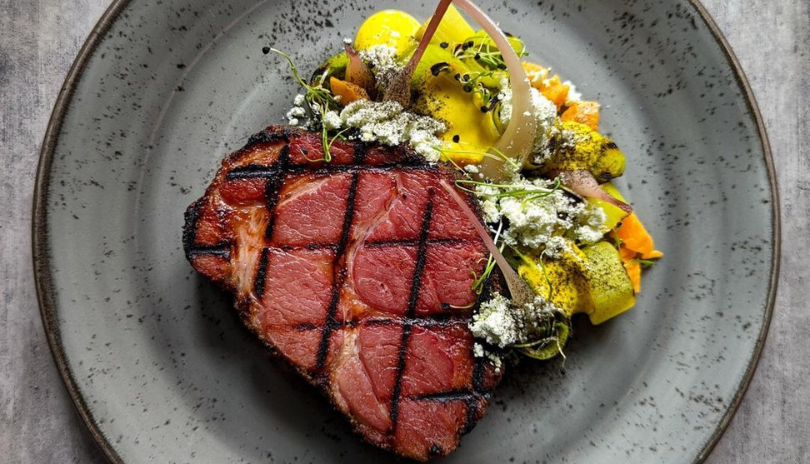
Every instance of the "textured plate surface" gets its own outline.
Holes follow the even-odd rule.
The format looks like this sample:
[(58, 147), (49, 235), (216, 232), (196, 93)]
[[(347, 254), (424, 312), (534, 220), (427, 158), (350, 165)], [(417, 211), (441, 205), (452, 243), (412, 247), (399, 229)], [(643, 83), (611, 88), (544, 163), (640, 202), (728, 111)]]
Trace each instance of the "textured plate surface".
[[(38, 181), (34, 229), (37, 281), (44, 321), (58, 365), (82, 416), (109, 457), (118, 462), (378, 462), (387, 455), (362, 443), (312, 389), (269, 355), (239, 324), (225, 296), (193, 272), (181, 252), (182, 211), (206, 188), (221, 158), (267, 124), (281, 122), (297, 89), (284, 63), (262, 50), (269, 45), (288, 51), (302, 70), (309, 70), (338, 47), (372, 10), (398, 5), (392, 1), (156, 1), (116, 1), (89, 40), (66, 82), (45, 140)], [(770, 320), (778, 253), (777, 199), (767, 143), (747, 87), (699, 6), (683, 1), (510, 1), (479, 1), (504, 28), (526, 40), (534, 58), (577, 84), (584, 97), (603, 103), (603, 128), (628, 154), (628, 171), (621, 185), (667, 256), (645, 276), (643, 292), (634, 311), (596, 329), (578, 319), (563, 375), (558, 364), (526, 363), (509, 373), (487, 415), (446, 462), (514, 462), (689, 463), (702, 461), (728, 422), (753, 371)], [(431, 5), (399, 2), (425, 18)]]

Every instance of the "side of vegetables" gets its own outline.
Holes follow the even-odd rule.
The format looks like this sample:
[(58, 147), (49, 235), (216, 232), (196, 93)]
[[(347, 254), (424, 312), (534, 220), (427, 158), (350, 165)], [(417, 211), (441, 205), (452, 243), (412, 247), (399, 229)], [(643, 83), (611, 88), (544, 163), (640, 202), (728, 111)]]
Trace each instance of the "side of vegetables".
[(522, 255), (518, 270), (519, 274), (525, 279), (536, 293), (554, 303), (569, 317), (578, 313), (583, 313), (588, 315), (592, 324), (598, 325), (634, 307), (636, 293), (635, 284), (630, 273), (626, 271), (627, 262), (624, 261), (615, 245), (607, 241), (601, 241), (596, 244), (579, 249), (575, 244), (570, 244), (571, 250), (558, 259)]
[[(655, 249), (652, 237), (610, 180), (621, 176), (625, 169), (625, 157), (614, 142), (599, 133), (600, 104), (581, 100), (572, 85), (538, 64), (520, 60), (531, 87), (532, 110), (516, 116), (537, 119), (534, 143), (529, 157), (511, 160), (495, 148), (504, 137), (515, 106), (526, 107), (525, 103), (513, 102), (509, 75), (503, 54), (485, 31), (475, 31), (451, 3), (426, 47), (419, 47), (423, 53), (411, 78), (412, 112), (440, 121), (433, 145), (441, 160), (454, 164), (467, 178), (456, 186), (482, 197), (485, 216), (496, 243), (502, 230), (500, 249), (504, 256), (537, 297), (535, 302), (510, 306), (508, 313), (494, 315), (506, 307), (503, 302), (487, 301), (474, 324), (490, 335), (498, 329), (486, 325), (502, 315), (525, 332), (504, 347), (501, 338), (486, 338), (493, 348), (508, 348), (535, 359), (548, 359), (561, 353), (570, 333), (570, 318), (577, 313), (587, 314), (593, 324), (600, 324), (632, 308), (641, 286), (641, 269), (664, 255)], [(404, 68), (429, 28), (406, 13), (386, 9), (369, 17), (358, 31), (353, 43), (319, 67), (306, 87), (309, 93), (327, 92), (321, 110), (324, 137), (339, 127), (327, 127), (328, 113), (364, 100), (371, 101), (383, 94), (396, 71)], [(486, 164), (498, 156), (510, 172), (506, 180), (485, 177)], [(528, 55), (521, 39), (506, 35), (506, 40), (513, 50), (512, 63)], [(548, 220), (547, 230), (532, 230), (531, 220)]]
[[(640, 261), (660, 258), (662, 254), (654, 250), (652, 239), (636, 216), (604, 200), (588, 198), (588, 202), (604, 211), (606, 219), (602, 229), (611, 241), (602, 241), (581, 250), (572, 241), (560, 257), (552, 259), (536, 254), (519, 254), (518, 272), (530, 285), (535, 292), (561, 308), (568, 317), (576, 313), (587, 313), (593, 324), (600, 324), (630, 309), (635, 303), (635, 295), (640, 289)], [(615, 143), (598, 133), (600, 107), (597, 102), (569, 101), (571, 87), (547, 69), (534, 63), (523, 62), (532, 86), (556, 106), (559, 116), (556, 129), (575, 140), (551, 156), (541, 167), (544, 172), (583, 169), (589, 170), (596, 178), (606, 181), (622, 176), (625, 168), (625, 158)], [(443, 62), (451, 63), (446, 70), (462, 78), (455, 85), (473, 82), (484, 88), (483, 92), (468, 91), (477, 102), (490, 104), (488, 113), (495, 115), (502, 109), (497, 95), (491, 96), (501, 84), (497, 76), (501, 72), (498, 61), (482, 62), (482, 55), (497, 60), (498, 53), (484, 35), (468, 35), (471, 29), (462, 16), (452, 6), (440, 25), (434, 40), (446, 50), (461, 48), (464, 58), (459, 65), (449, 53), (443, 58), (437, 53), (430, 66)], [(616, 199), (626, 202), (611, 183), (606, 183), (602, 188)], [(520, 57), (526, 53), (520, 39), (510, 37), (510, 42)], [(451, 151), (448, 157), (460, 164), (470, 161), (470, 157), (455, 157)], [(462, 111), (450, 111), (448, 117), (463, 115)], [(461, 128), (475, 126), (471, 124), (459, 124)], [(472, 57), (466, 50), (473, 50)], [(452, 121), (448, 126), (453, 132)]]

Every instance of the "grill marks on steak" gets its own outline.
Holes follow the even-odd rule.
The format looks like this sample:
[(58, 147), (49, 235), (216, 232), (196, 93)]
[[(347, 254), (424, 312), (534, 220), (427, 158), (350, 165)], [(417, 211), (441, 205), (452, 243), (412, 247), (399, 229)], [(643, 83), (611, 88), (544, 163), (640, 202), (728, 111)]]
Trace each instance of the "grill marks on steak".
[(484, 413), (490, 391), (500, 379), (490, 362), (472, 357), (473, 337), (467, 325), (477, 298), (471, 287), (475, 273), (482, 273), (487, 249), (439, 182), (453, 182), (453, 172), (439, 166), (430, 166), (409, 150), (335, 141), (331, 148), (332, 162), (312, 161), (324, 158), (320, 136), (287, 128), (272, 127), (253, 137), (245, 148), (228, 156), (206, 194), (187, 209), (183, 248), (195, 269), (235, 293), (237, 310), (247, 326), (329, 396), (338, 409), (350, 417), (356, 430), (372, 443), (416, 460), (445, 455), (457, 447), (460, 439)]

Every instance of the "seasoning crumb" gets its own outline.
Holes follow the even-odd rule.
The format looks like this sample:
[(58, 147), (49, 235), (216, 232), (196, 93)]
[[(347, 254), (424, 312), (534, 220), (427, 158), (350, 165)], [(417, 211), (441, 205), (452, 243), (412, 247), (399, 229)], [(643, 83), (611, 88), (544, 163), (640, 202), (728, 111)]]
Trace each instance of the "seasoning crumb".
[[(560, 189), (555, 189), (555, 182), (547, 179), (535, 179), (529, 180), (516, 173), (509, 183), (500, 186), (494, 185), (480, 185), (475, 192), (482, 198), (482, 207), (485, 221), (490, 224), (497, 224), (504, 220), (510, 225), (501, 233), (501, 238), (507, 246), (521, 246), (543, 251), (544, 256), (553, 259), (559, 258), (568, 247), (568, 243), (576, 240), (584, 244), (591, 244), (601, 240), (606, 219), (604, 212), (599, 208), (573, 198)], [(537, 193), (530, 196), (503, 195), (517, 189)]]
[[(481, 303), (478, 313), (474, 315), (469, 326), (474, 336), (488, 344), (503, 349), (517, 344), (526, 343), (529, 339), (530, 335), (543, 330), (543, 326), (558, 313), (562, 310), (543, 297), (536, 296), (533, 302), (518, 307), (501, 294), (496, 294), (489, 300)], [(482, 345), (480, 350), (474, 347), (474, 354), (484, 350)]]
[[(556, 105), (543, 95), (536, 88), (531, 88), (533, 112), (523, 114), (530, 117), (533, 114), (537, 122), (537, 132), (532, 150), (536, 154), (534, 157), (535, 164), (542, 164), (550, 155), (549, 143), (558, 131), (557, 124), (559, 120)], [(501, 92), (496, 96), (501, 103), (501, 109), (498, 115), (503, 126), (507, 126), (512, 117), (512, 90), (507, 79), (505, 77), (501, 82)]]
[(396, 146), (404, 143), (409, 145), (413, 150), (425, 157), (428, 162), (435, 163), (440, 159), (440, 149), (444, 144), (437, 136), (446, 130), (445, 124), (430, 117), (417, 115), (404, 110), (401, 105), (395, 102), (373, 102), (365, 100), (358, 100), (345, 107), (340, 114), (343, 125), (348, 128), (354, 128), (358, 130), (356, 138), (364, 142), (377, 142), (390, 146)]
[(324, 127), (328, 130), (337, 130), (341, 128), (343, 123), (341, 118), (339, 114), (335, 111), (328, 111), (323, 117), (323, 121)]
[(403, 66), (397, 59), (397, 48), (385, 45), (376, 45), (359, 52), (360, 56), (369, 66), (372, 69), (375, 76), (377, 86), (380, 90), (388, 88), (396, 77)]

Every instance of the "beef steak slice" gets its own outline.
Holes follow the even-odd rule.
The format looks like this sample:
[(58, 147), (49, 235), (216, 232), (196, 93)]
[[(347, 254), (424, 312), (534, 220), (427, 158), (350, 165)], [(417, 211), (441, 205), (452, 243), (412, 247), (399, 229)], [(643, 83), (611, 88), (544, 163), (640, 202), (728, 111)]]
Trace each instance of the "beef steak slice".
[(410, 150), (336, 140), (331, 147), (331, 163), (325, 163), (321, 135), (273, 125), (250, 139), (246, 147), (228, 156), (204, 196), (187, 208), (184, 232), (185, 254), (195, 269), (235, 294), (236, 308), (247, 327), (329, 397), (368, 442), (420, 461), (448, 454), (483, 415), (491, 390), (501, 378), (489, 361), (473, 357), (473, 337), (467, 325), (478, 296), (470, 289), (475, 277), (482, 272), (487, 250), (462, 212), (439, 183), (455, 181), (453, 172), (442, 166), (431, 166)]

